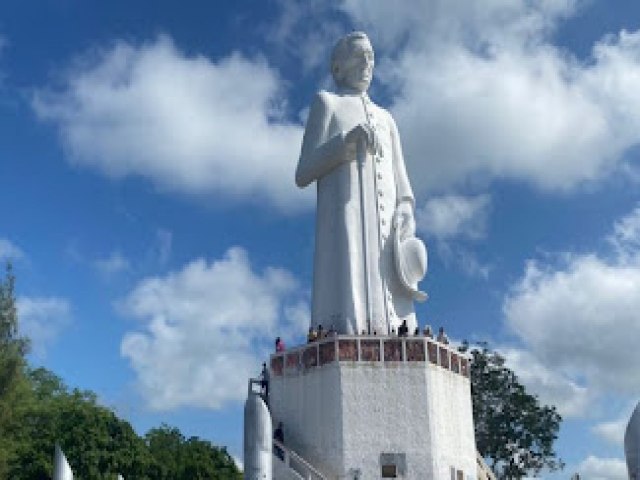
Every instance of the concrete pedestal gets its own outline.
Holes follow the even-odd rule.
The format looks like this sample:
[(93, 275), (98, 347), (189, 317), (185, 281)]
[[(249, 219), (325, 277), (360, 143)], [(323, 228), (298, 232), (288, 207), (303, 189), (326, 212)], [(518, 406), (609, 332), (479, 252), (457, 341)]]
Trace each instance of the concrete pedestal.
[(283, 423), (286, 446), (301, 456), (329, 479), (360, 479), (401, 478), (415, 480), (461, 480), (476, 479), (476, 454), (471, 403), (468, 359), (446, 346), (422, 337), (345, 337), (341, 336), (318, 342), (272, 356), (270, 363), (271, 370), (270, 405), (274, 424)]

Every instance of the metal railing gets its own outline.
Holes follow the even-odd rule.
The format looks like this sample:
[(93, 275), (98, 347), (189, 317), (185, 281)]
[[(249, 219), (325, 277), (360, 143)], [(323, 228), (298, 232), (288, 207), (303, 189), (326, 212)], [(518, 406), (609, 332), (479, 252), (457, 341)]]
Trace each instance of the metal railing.
[(297, 475), (304, 480), (328, 480), (322, 474), (300, 456), (286, 447), (280, 442), (274, 439), (273, 442), (273, 452), (275, 457), (281, 461)]
[(363, 335), (359, 336), (335, 335), (273, 354), (270, 359), (270, 370), (276, 377), (285, 374), (295, 374), (311, 369), (333, 363), (356, 362), (386, 364), (405, 364), (430, 363), (465, 377), (469, 378), (471, 357), (467, 353), (459, 352), (454, 346), (439, 342), (433, 338), (421, 336), (379, 336)]
[(477, 453), (477, 461), (478, 477), (483, 479), (492, 480), (496, 480), (496, 477), (492, 470), (488, 466), (478, 451)]

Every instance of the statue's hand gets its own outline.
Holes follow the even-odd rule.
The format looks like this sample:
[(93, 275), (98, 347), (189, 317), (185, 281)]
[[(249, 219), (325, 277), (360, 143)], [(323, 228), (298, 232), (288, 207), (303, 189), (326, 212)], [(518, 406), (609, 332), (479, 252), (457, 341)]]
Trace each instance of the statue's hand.
[(378, 136), (373, 128), (367, 124), (362, 123), (357, 125), (348, 132), (345, 137), (345, 143), (352, 144), (357, 146), (359, 142), (363, 142), (366, 146), (368, 152), (372, 154), (379, 153), (381, 150), (381, 145)]
[(416, 227), (413, 209), (413, 205), (407, 201), (403, 201), (397, 206), (395, 214), (395, 226), (400, 237), (402, 239), (415, 236)]

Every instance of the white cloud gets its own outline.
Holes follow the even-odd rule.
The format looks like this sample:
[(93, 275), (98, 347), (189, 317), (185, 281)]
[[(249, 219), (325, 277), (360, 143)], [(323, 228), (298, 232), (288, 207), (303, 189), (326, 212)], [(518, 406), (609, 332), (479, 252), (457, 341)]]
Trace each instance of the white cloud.
[(404, 136), (410, 172), (414, 173), (419, 188), (437, 189), (471, 180), (475, 176), (526, 180), (544, 190), (567, 190), (586, 182), (599, 180), (617, 168), (625, 151), (639, 142), (640, 104), (634, 91), (603, 92), (605, 77), (622, 75), (640, 78), (640, 61), (629, 62), (606, 58), (609, 51), (631, 60), (640, 50), (640, 34), (638, 44), (629, 45), (621, 38), (608, 44), (602, 55), (595, 58), (593, 66), (585, 67), (548, 45), (526, 50), (498, 47), (490, 56), (483, 56), (454, 44), (435, 55), (430, 52), (407, 53), (398, 68), (405, 71), (402, 92), (396, 99), (392, 108)]
[[(578, 59), (570, 52), (552, 43), (556, 30), (581, 8), (588, 8), (588, 2), (580, 0), (550, 0), (535, 2), (520, 0), (491, 0), (473, 5), (464, 0), (413, 0), (400, 3), (381, 0), (343, 0), (339, 6), (349, 17), (353, 26), (366, 30), (371, 35), (378, 54), (377, 78), (392, 94), (390, 109), (397, 120), (413, 185), (418, 194), (442, 192), (454, 185), (485, 182), (498, 178), (523, 180), (544, 190), (567, 191), (589, 182), (597, 182), (616, 170), (626, 170), (624, 153), (640, 142), (640, 32), (621, 32), (607, 36), (593, 44), (589, 59)], [(327, 5), (327, 14), (334, 8)]]
[(435, 250), (445, 265), (454, 265), (462, 271), (465, 275), (482, 279), (488, 279), (492, 268), (490, 264), (481, 262), (477, 255), (469, 248), (457, 242), (438, 240), (435, 243)]
[(131, 267), (129, 260), (117, 251), (113, 251), (108, 257), (94, 261), (94, 266), (101, 274), (109, 277), (129, 270)]
[(71, 322), (71, 307), (67, 300), (55, 297), (19, 297), (16, 304), (19, 317), (19, 325), (20, 333), (30, 338), (32, 350), (35, 355), (42, 358), (46, 355), (47, 350), (55, 341), (62, 332)]
[(479, 42), (487, 44), (510, 44), (527, 40), (535, 40), (552, 31), (560, 20), (574, 13), (579, 3), (577, 0), (545, 0), (537, 2), (529, 2), (518, 0), (489, 0), (479, 4), (470, 4), (462, 0), (412, 0), (396, 4), (390, 3), (383, 0), (342, 0), (342, 9), (376, 38), (383, 49), (390, 50), (404, 44), (411, 49), (438, 48), (444, 43), (458, 43), (470, 47), (477, 47)]
[(615, 458), (601, 458), (589, 455), (584, 461), (583, 460), (577, 469), (581, 476), (585, 480), (628, 480), (628, 475), (626, 465), (623, 459)]
[(191, 262), (181, 270), (162, 277), (147, 278), (140, 282), (123, 302), (124, 311), (142, 321), (144, 326), (142, 331), (127, 333), (122, 341), (121, 352), (130, 362), (137, 375), (141, 392), (153, 409), (170, 409), (185, 405), (218, 408), (229, 402), (242, 401), (246, 395), (246, 383), (250, 377), (258, 374), (260, 364), (271, 350), (274, 337), (283, 333), (288, 338), (303, 334), (308, 325), (308, 315), (304, 323), (300, 318), (309, 309), (301, 305), (299, 286), (290, 273), (279, 268), (268, 268), (262, 273), (253, 272), (246, 251), (237, 247), (229, 250), (222, 259), (209, 263), (202, 259)]
[[(561, 369), (586, 380), (588, 387), (599, 391), (634, 393), (640, 380), (640, 351), (637, 347), (637, 340), (640, 336), (640, 264), (638, 255), (630, 255), (628, 250), (624, 255), (613, 255), (610, 260), (594, 254), (566, 254), (563, 265), (543, 265), (535, 261), (529, 261), (523, 276), (505, 300), (504, 309), (507, 324), (548, 367)], [(617, 223), (612, 237), (613, 243), (629, 245), (638, 240), (623, 236), (628, 230), (619, 226), (633, 223), (640, 211), (636, 210)]]
[(637, 313), (640, 309), (640, 268), (633, 266), (610, 265), (593, 255), (573, 256), (565, 268), (557, 270), (547, 269), (534, 262), (528, 264), (525, 275), (503, 306), (508, 324), (535, 352), (549, 364), (579, 371), (601, 388), (614, 388), (620, 391), (632, 392), (640, 381), (640, 351), (635, 340), (640, 337), (640, 320)]
[(640, 206), (638, 206), (632, 212), (615, 223), (613, 232), (607, 239), (620, 259), (625, 263), (640, 263), (638, 256), (640, 253)]
[(5, 238), (0, 238), (0, 260), (11, 259), (16, 260), (24, 257), (23, 251), (9, 240)]
[[(297, 64), (301, 65), (304, 73), (308, 73), (317, 67), (327, 65), (331, 50), (337, 40), (343, 33), (343, 29), (339, 22), (327, 17), (327, 10), (332, 10), (333, 6), (325, 0), (305, 0), (301, 1), (289, 0), (277, 0), (281, 11), (279, 18), (269, 26), (266, 39), (294, 58)], [(329, 67), (323, 69), (329, 78)]]
[(452, 263), (456, 265), (466, 274), (473, 277), (488, 278), (490, 266), (482, 263), (472, 251), (462, 241), (479, 241), (485, 237), (491, 201), (490, 195), (465, 196), (450, 194), (429, 198), (421, 208), (417, 208), (416, 215), (417, 228), (419, 232), (434, 240), (437, 253), (446, 264)]
[(487, 219), (490, 202), (490, 196), (486, 194), (468, 197), (451, 194), (438, 197), (433, 197), (426, 201), (423, 207), (418, 209), (416, 213), (417, 228), (426, 235), (435, 237), (439, 239), (448, 239), (452, 237), (461, 236), (473, 239), (478, 239), (485, 236)]
[(632, 413), (629, 414), (618, 419), (606, 422), (599, 423), (592, 428), (592, 431), (598, 435), (601, 438), (614, 445), (622, 446), (624, 441), (624, 433)]
[(120, 41), (76, 63), (67, 73), (61, 88), (50, 87), (36, 92), (32, 104), (40, 118), (52, 121), (56, 125), (71, 160), (77, 164), (90, 166), (110, 176), (140, 175), (149, 178), (161, 188), (193, 195), (213, 195), (217, 198), (250, 201), (266, 200), (286, 212), (311, 206), (312, 192), (302, 193), (294, 186), (293, 176), (301, 142), (302, 127), (284, 120), (285, 104), (279, 75), (261, 58), (249, 59), (236, 52), (216, 62), (202, 56), (188, 56), (178, 50), (168, 36), (160, 36), (156, 41), (138, 45)]
[(560, 414), (565, 418), (579, 416), (585, 413), (593, 397), (587, 388), (579, 385), (567, 376), (556, 370), (550, 369), (530, 352), (513, 348), (499, 348), (499, 352), (506, 360), (507, 366), (515, 372), (520, 380), (527, 388), (530, 393), (537, 394), (543, 404), (556, 406)]
[(164, 229), (158, 229), (156, 232), (156, 245), (158, 261), (162, 265), (166, 264), (169, 259), (171, 255), (173, 240), (173, 235), (171, 231)]

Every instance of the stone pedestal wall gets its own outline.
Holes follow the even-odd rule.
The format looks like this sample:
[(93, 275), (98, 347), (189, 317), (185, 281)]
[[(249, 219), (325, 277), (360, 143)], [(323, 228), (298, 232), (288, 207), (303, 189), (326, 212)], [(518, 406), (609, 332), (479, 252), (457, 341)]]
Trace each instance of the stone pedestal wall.
[(330, 479), (358, 479), (402, 478), (415, 480), (434, 479), (441, 480), (476, 479), (476, 452), (473, 428), (468, 359), (444, 345), (422, 337), (344, 337), (340, 336), (308, 345), (273, 356), (270, 361), (271, 369), (270, 405), (274, 427), (281, 421), (284, 428), (285, 444), (299, 454)]

